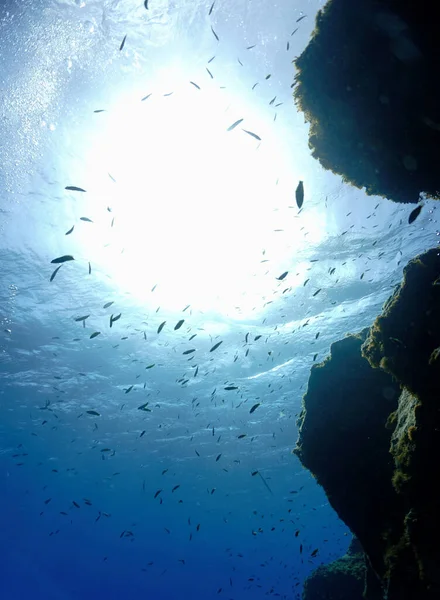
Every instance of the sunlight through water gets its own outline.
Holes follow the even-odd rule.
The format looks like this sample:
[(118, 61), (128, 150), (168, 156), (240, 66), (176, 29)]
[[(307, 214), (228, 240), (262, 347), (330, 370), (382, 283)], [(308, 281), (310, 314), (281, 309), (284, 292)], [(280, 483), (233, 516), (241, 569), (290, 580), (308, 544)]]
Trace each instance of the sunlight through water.
[[(89, 151), (87, 180), (97, 189), (109, 191), (93, 197), (96, 216), (93, 236), (84, 238), (83, 253), (93, 257), (95, 267), (108, 274), (116, 287), (143, 303), (153, 302), (168, 311), (179, 311), (188, 303), (194, 308), (245, 318), (273, 297), (277, 275), (291, 267), (285, 259), (298, 252), (303, 243), (294, 197), (295, 181), (286, 160), (283, 144), (272, 132), (256, 109), (223, 90), (207, 88), (202, 95), (195, 85), (174, 75), (171, 85), (141, 101), (129, 93), (108, 113), (99, 114), (106, 122)], [(307, 244), (320, 242), (324, 233), (324, 220), (311, 208), (301, 213), (301, 228), (308, 231)], [(244, 120), (231, 130), (230, 126), (240, 119)]]

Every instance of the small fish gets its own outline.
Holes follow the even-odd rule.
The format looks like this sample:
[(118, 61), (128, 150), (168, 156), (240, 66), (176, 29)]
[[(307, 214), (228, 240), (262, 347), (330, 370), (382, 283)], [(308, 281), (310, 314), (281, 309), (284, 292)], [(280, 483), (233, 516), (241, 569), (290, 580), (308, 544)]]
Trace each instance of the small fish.
[(249, 412), (251, 414), (259, 407), (261, 403), (257, 403), (253, 405)]
[(127, 37), (127, 35), (125, 35), (120, 46), (119, 50), (122, 51), (124, 47)]
[(103, 307), (105, 309), (109, 308), (114, 302), (115, 301), (109, 301), (111, 302), (107, 302)]
[(101, 334), (101, 332), (97, 331), (93, 332), (90, 336), (90, 339), (94, 339), (95, 338)]
[(89, 318), (90, 315), (84, 315), (86, 316), (81, 316), (74, 319), (76, 323), (77, 322), (81, 322), (84, 321), (88, 318)]
[(212, 32), (215, 37), (217, 41), (219, 41), (219, 37), (218, 36), (214, 30), (212, 26), (211, 27)]
[(166, 321), (165, 321), (161, 323), (158, 328), (157, 333), (159, 334), (162, 330), (166, 323)]
[(88, 222), (93, 223), (93, 222), (90, 218), (84, 217), (82, 217), (79, 219), (85, 222)]
[(73, 505), (78, 508), (80, 508), (80, 506), (76, 501), (72, 501)]
[(242, 118), (235, 122), (230, 126), (227, 129), (227, 131), (231, 131), (239, 125), (244, 119)]
[(307, 17), (307, 15), (304, 15), (300, 17), (296, 20), (296, 23), (298, 23), (303, 20), (303, 19)]
[(92, 111), (96, 114), (100, 113), (105, 112), (105, 109), (100, 109)]
[(210, 352), (212, 352), (216, 350), (223, 342), (221, 341), (217, 343), (210, 349)]
[(223, 389), (227, 391), (234, 390), (238, 389), (238, 387), (236, 386), (228, 386)]
[(291, 37), (292, 36), (297, 32), (299, 28), (297, 28), (291, 33)]
[(288, 271), (284, 272), (283, 274), (276, 278), (277, 280), (282, 281), (287, 276), (288, 272)]
[(147, 95), (142, 98), (141, 101), (144, 101), (148, 99), (152, 94), (153, 93), (151, 93)]
[(219, 454), (218, 454), (216, 458), (216, 462), (218, 462), (222, 455), (221, 453)]
[(155, 363), (154, 363), (150, 365), (149, 364), (146, 368), (145, 366), (146, 369), (150, 369), (154, 367), (155, 365)]
[(271, 74), (268, 74), (265, 78), (267, 81), (271, 76)]
[(162, 491), (162, 489), (158, 489), (160, 490), (157, 490), (154, 496), (154, 499), (156, 499)]
[(258, 82), (256, 83), (252, 86), (252, 90), (256, 89), (255, 88), (258, 84)]
[(56, 258), (51, 261), (51, 264), (57, 264), (66, 262), (70, 261), (75, 260), (73, 256), (69, 255), (63, 255), (63, 256)]
[(132, 384), (130, 387), (125, 390), (125, 394), (127, 394), (132, 390), (134, 386)]
[(261, 137), (260, 137), (256, 134), (248, 130), (242, 129), (244, 132), (258, 140), (261, 141)]
[(286, 46), (286, 50), (289, 51), (290, 45), (289, 41), (288, 41)]
[(110, 320), (110, 328), (111, 328), (113, 323), (117, 321), (121, 318), (122, 313), (119, 313), (119, 314), (115, 316), (111, 315)]
[(86, 411), (87, 413), (88, 414), (94, 416), (100, 416), (100, 413), (94, 410), (90, 410)]
[(254, 45), (249, 46), (245, 49), (249, 50), (252, 49), (257, 45), (255, 43)]
[(144, 436), (146, 432), (146, 430), (143, 430), (140, 435), (139, 438), (140, 436), (140, 438)]
[(200, 86), (195, 83), (196, 82), (190, 81), (191, 84), (195, 87), (200, 90), (201, 89)]
[(316, 556), (318, 553), (319, 549), (318, 548), (314, 550), (313, 550), (311, 554), (311, 557), (316, 557)]
[(318, 289), (315, 293), (314, 291), (313, 296), (314, 297), (319, 294), (319, 292), (323, 289), (322, 288)]
[(300, 180), (296, 189), (295, 195), (298, 208), (301, 209), (304, 199), (304, 190), (303, 181)]
[(180, 488), (180, 484), (177, 485), (172, 488), (172, 493), (176, 491), (176, 490)]
[(208, 60), (208, 64), (209, 64), (215, 59), (215, 55), (210, 59)]
[(145, 0), (144, 3), (145, 10), (146, 9), (148, 10), (149, 9), (148, 4), (149, 0)]
[(86, 192), (86, 190), (80, 187), (74, 186), (66, 186), (65, 189), (69, 191)]
[(183, 355), (188, 355), (193, 353), (197, 350), (195, 349), (190, 349), (185, 351), (184, 350)]
[(214, 1), (211, 6), (209, 11), (208, 16), (210, 16), (212, 12), (215, 5), (215, 1)]
[(206, 69), (212, 80), (214, 77), (211, 71), (206, 67)]
[(248, 436), (246, 435), (248, 434), (240, 434), (238, 437), (238, 439), (242, 439)]
[(139, 409), (137, 410), (141, 410), (145, 412), (151, 412), (151, 410), (147, 408), (147, 407), (149, 403), (148, 402), (144, 404), (143, 404), (137, 408)]
[(414, 209), (410, 214), (408, 220), (408, 224), (412, 224), (418, 217), (419, 216), (423, 206), (423, 204)]
[(68, 230), (65, 234), (65, 235), (69, 235), (73, 232), (74, 228), (74, 226), (72, 226), (71, 229)]
[(51, 276), (50, 278), (50, 282), (52, 282), (54, 279), (59, 270), (63, 265), (61, 263), (54, 271)]
[(180, 319), (176, 325), (175, 324), (174, 330), (178, 330), (183, 325), (184, 321), (183, 318), (181, 321)]

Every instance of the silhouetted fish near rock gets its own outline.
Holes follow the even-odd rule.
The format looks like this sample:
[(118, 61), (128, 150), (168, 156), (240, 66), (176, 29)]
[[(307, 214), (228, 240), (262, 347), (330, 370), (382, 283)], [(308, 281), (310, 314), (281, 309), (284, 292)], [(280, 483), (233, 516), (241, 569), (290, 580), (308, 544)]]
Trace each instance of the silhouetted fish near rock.
[(408, 219), (408, 223), (411, 224), (417, 219), (420, 214), (421, 210), (422, 210), (423, 204), (414, 209), (410, 214)]
[(302, 207), (304, 199), (304, 190), (303, 181), (299, 181), (295, 194), (296, 198), (296, 202), (299, 209)]

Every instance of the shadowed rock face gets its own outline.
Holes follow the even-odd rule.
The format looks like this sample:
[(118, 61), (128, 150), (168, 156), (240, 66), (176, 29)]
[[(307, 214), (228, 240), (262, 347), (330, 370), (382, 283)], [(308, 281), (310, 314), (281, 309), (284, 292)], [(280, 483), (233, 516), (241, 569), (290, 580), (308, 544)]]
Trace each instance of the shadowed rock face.
[(412, 260), (404, 270), (404, 279), (370, 329), (348, 337), (332, 345), (330, 357), (312, 369), (299, 423), (300, 431), (295, 452), (324, 488), (333, 507), (358, 538), (365, 552), (368, 568), (365, 598), (395, 600), (432, 600), (440, 598), (440, 499), (438, 488), (440, 457), (440, 280), (440, 250), (434, 249)]
[(437, 19), (431, 17), (434, 4), (432, 0), (330, 0), (318, 14), (311, 41), (295, 63), (298, 70), (296, 77), (295, 102), (310, 124), (309, 143), (314, 157), (326, 168), (342, 176), (344, 180), (372, 195), (381, 195), (397, 202), (417, 202), (421, 192), (437, 200), (440, 196), (440, 171), (437, 166), (440, 147), (440, 77), (440, 42)]
[(358, 335), (351, 335), (331, 346), (331, 355), (322, 363), (312, 367), (307, 392), (304, 397), (304, 407), (299, 419), (299, 438), (295, 451), (304, 466), (309, 469), (323, 487), (333, 508), (359, 539), (375, 571), (381, 578), (385, 571), (384, 559), (385, 545), (381, 540), (382, 533), (387, 527), (397, 504), (397, 494), (392, 485), (393, 461), (389, 452), (391, 432), (385, 427), (389, 414), (396, 410), (400, 387), (389, 374), (377, 369), (373, 369), (360, 352), (368, 332), (366, 328)]
[(333, 600), (363, 600), (362, 596), (364, 588), (365, 572), (365, 559), (363, 551), (359, 543), (354, 539), (346, 555), (335, 561), (327, 565), (319, 566), (305, 582), (303, 596), (303, 600), (327, 600), (330, 598)]

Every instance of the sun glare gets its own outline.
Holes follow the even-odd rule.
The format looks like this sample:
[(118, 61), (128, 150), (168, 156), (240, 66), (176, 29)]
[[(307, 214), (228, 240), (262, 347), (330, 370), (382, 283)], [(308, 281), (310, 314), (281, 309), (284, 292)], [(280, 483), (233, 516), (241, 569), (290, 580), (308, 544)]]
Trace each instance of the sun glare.
[[(184, 305), (242, 318), (271, 297), (276, 287), (273, 275), (286, 266), (286, 260), (298, 246), (301, 235), (283, 236), (283, 231), (294, 232), (306, 224), (310, 237), (321, 238), (323, 228), (318, 219), (294, 220), (298, 209), (286, 207), (294, 203), (294, 182), (300, 174), (291, 172), (283, 155), (285, 149), (258, 113), (221, 90), (201, 90), (187, 81), (174, 88), (172, 95), (153, 94), (144, 101), (124, 100), (108, 115), (105, 134), (97, 138), (88, 158), (90, 177), (103, 192), (94, 208), (101, 215), (92, 240), (87, 240), (84, 252), (93, 253), (95, 265), (110, 276), (115, 286), (142, 303), (158, 305), (169, 311), (180, 311)], [(240, 119), (244, 121), (231, 130), (227, 128)], [(260, 141), (242, 129), (250, 131), (261, 137)], [(155, 285), (154, 299), (150, 292)]]

